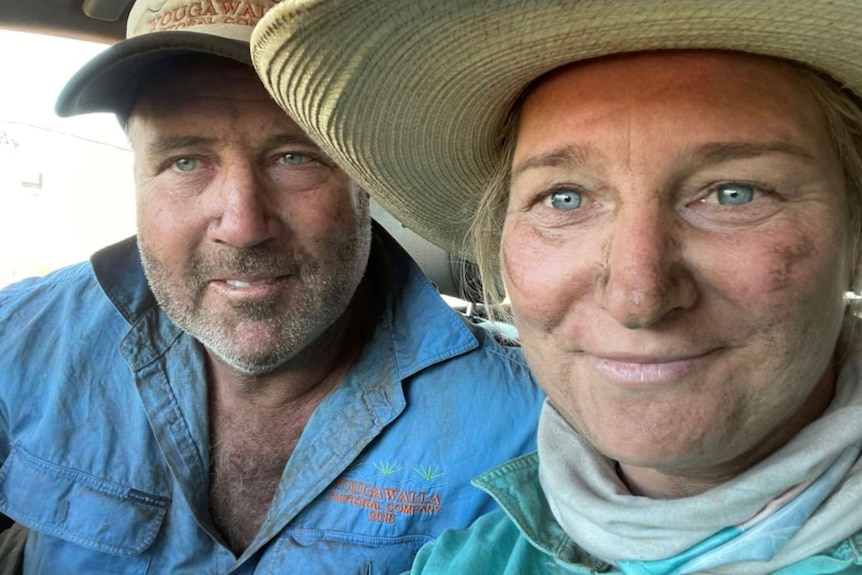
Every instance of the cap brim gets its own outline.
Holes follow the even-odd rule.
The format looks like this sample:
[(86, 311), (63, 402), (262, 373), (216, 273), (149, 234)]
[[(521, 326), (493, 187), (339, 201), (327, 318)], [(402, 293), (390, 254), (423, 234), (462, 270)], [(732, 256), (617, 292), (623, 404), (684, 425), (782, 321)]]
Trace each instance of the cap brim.
[(94, 112), (111, 112), (123, 117), (127, 116), (139, 91), (141, 82), (152, 68), (168, 59), (189, 54), (205, 54), (227, 58), (251, 66), (249, 47), (247, 42), (202, 33), (169, 31), (152, 33), (122, 41), (102, 52), (85, 65), (69, 80), (57, 100), (55, 110), (58, 116), (65, 117)]

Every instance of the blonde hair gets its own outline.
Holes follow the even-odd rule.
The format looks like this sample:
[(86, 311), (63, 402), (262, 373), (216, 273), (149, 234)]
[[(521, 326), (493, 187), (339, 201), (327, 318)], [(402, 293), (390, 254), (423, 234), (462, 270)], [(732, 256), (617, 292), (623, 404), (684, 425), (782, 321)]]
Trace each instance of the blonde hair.
[(481, 280), (482, 300), (486, 305), (486, 313), (491, 321), (511, 321), (508, 307), (504, 305), (505, 292), (501, 289), (499, 256), (500, 241), (508, 203), (511, 180), (511, 167), (517, 140), (517, 134), (520, 115), (520, 102), (510, 115), (502, 132), (500, 156), (485, 190), (480, 199), (470, 227), (470, 239), (472, 250)]
[[(819, 105), (832, 143), (842, 168), (846, 191), (848, 219), (848, 229), (853, 238), (847, 268), (852, 270), (850, 289), (857, 292), (862, 285), (858, 259), (862, 237), (862, 101), (831, 78), (797, 63), (778, 61), (793, 69)], [(470, 230), (472, 249), (482, 282), (483, 299), (486, 303), (488, 316), (494, 321), (508, 321), (512, 318), (504, 302), (505, 295), (499, 287), (500, 258), (500, 241), (508, 205), (511, 180), (511, 167), (518, 136), (520, 110), (531, 85), (518, 100), (501, 132), (499, 159), (494, 171), (480, 199)]]

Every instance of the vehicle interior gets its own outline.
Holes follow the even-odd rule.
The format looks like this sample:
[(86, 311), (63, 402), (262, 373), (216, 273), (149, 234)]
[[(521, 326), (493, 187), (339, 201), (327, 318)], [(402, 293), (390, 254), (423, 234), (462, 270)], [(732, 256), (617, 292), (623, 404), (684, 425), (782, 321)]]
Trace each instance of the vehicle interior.
[[(11, 31), (84, 40), (108, 45), (125, 38), (125, 20), (133, 0), (0, 0), (0, 31), (7, 30)], [(440, 292), (451, 306), (469, 316), (477, 314), (481, 320), (481, 305), (474, 296), (468, 296), (467, 292), (476, 293), (477, 275), (471, 265), (424, 240), (404, 227), (393, 217), (377, 206), (373, 206), (372, 216), (392, 234), (419, 263), (423, 270), (438, 287)], [(4, 517), (0, 515), (0, 530), (12, 524)], [(2, 122), (0, 124), (0, 141), (4, 135)], [(0, 180), (0, 193), (6, 191)], [(23, 89), (19, 83), (17, 89)]]
[(125, 32), (125, 19), (132, 2), (125, 0), (31, 0), (25, 2), (11, 0), (1, 0), (0, 5), (0, 27), (28, 32), (57, 35), (106, 43), (111, 43), (123, 39)]

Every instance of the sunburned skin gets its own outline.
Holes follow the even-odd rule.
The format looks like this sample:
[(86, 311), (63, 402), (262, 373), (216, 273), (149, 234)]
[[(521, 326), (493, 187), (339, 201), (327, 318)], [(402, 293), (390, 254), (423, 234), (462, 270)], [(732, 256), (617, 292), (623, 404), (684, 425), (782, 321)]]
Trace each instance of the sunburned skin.
[[(158, 302), (178, 325), (201, 341), (212, 354), (215, 369), (259, 378), (290, 367), (295, 355), (321, 337), (334, 338), (325, 332), (338, 324), (363, 275), (370, 247), (370, 220), (367, 196), (313, 144), (294, 122), (277, 107), (248, 66), (215, 63), (208, 67), (198, 59), (160, 79), (159, 90), (142, 95), (132, 112), (128, 130), (135, 157), (139, 239), (145, 270)], [(328, 366), (318, 356), (313, 363)]]

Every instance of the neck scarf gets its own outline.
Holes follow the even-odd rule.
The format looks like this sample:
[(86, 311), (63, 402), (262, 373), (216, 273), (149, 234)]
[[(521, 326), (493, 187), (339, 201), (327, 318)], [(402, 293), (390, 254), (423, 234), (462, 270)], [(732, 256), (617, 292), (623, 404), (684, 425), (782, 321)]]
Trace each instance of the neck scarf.
[(540, 482), (555, 517), (567, 534), (586, 551), (604, 561), (615, 564), (627, 575), (685, 575), (704, 572), (764, 575), (835, 545), (862, 529), (862, 387), (859, 358), (843, 368), (837, 382), (835, 397), (823, 415), (803, 429), (778, 451), (730, 481), (693, 497), (662, 500), (632, 495), (616, 473), (614, 462), (597, 453), (547, 401), (540, 417), (538, 444)]

